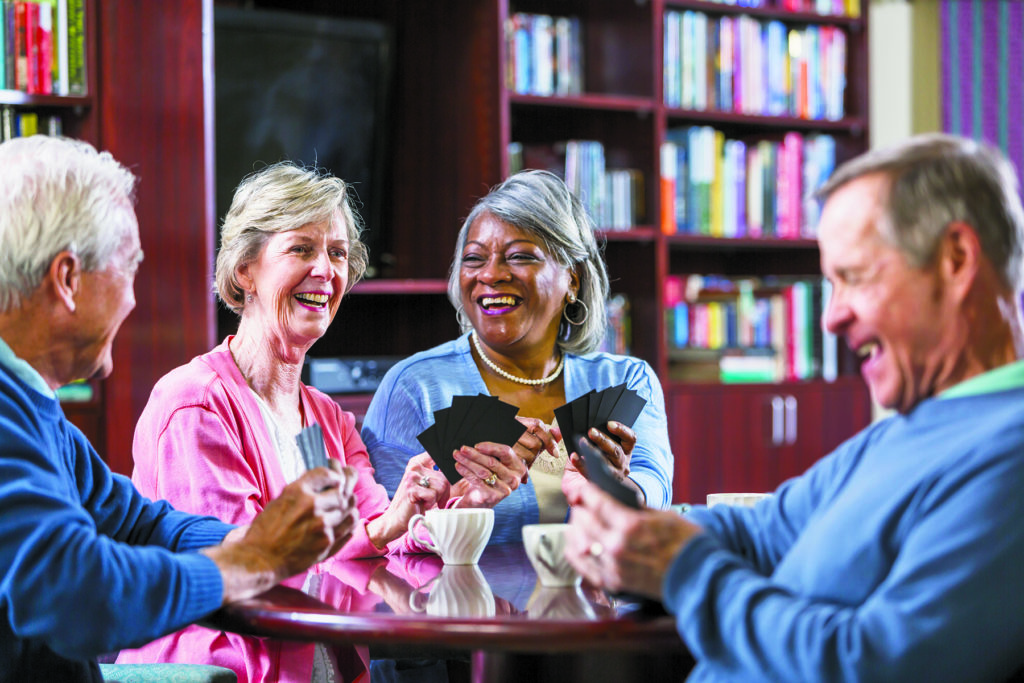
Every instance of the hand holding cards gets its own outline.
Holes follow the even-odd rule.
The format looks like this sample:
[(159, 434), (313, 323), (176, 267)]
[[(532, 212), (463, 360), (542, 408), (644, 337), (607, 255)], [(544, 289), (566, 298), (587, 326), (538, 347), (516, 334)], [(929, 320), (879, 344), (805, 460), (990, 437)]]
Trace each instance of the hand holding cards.
[(646, 400), (640, 397), (635, 390), (627, 389), (624, 383), (599, 391), (593, 390), (554, 410), (559, 429), (566, 444), (576, 444), (581, 437), (586, 437), (591, 428), (596, 428), (615, 439), (616, 437), (608, 433), (607, 423), (613, 420), (631, 428), (646, 404)]
[(465, 445), (473, 446), (482, 442), (492, 442), (511, 446), (515, 444), (525, 431), (524, 425), (514, 418), (519, 411), (516, 406), (501, 401), (495, 396), (480, 394), (474, 396), (454, 396), (451, 406), (434, 412), (434, 423), (418, 435), (418, 440), (451, 484), (457, 482), (461, 477), (455, 467), (453, 452)]
[(578, 453), (583, 459), (589, 480), (620, 503), (635, 509), (641, 508), (636, 491), (628, 487), (615, 476), (602, 453), (584, 438), (580, 438), (577, 443)]

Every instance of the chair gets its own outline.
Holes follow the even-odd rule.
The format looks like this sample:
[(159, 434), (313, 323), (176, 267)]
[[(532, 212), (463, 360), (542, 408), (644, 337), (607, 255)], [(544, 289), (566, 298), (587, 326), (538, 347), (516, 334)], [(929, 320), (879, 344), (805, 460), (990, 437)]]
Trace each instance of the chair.
[(104, 681), (122, 683), (237, 683), (237, 675), (231, 670), (220, 666), (168, 663), (142, 664), (120, 664), (100, 663), (100, 670)]

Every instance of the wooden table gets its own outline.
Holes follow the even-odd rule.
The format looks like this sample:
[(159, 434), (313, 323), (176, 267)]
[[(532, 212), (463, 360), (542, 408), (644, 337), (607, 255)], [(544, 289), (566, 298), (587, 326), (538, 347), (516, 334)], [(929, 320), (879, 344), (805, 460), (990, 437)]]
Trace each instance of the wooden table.
[(291, 581), (295, 585), (306, 584), (306, 592), (281, 585), (257, 597), (225, 607), (206, 622), (211, 627), (247, 635), (346, 645), (368, 645), (373, 658), (462, 658), (470, 662), (470, 677), (473, 682), (528, 681), (662, 681), (683, 680), (693, 664), (675, 629), (673, 619), (659, 607), (625, 598), (612, 598), (589, 588), (541, 588), (520, 544), (489, 547), (477, 566), (459, 567), (444, 566), (436, 556), (408, 555), (372, 560), (330, 561), (321, 567), (326, 571), (315, 583), (329, 588), (311, 590), (308, 581)]

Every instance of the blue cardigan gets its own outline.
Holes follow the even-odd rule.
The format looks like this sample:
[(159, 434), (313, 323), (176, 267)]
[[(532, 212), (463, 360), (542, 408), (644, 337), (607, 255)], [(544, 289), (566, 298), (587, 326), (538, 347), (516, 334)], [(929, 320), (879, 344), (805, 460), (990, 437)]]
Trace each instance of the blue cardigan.
[(197, 517), (174, 511), (166, 503), (149, 501), (137, 493), (127, 478), (111, 473), (81, 432), (67, 421), (57, 401), (34, 390), (0, 364), (0, 682), (30, 680), (100, 680), (96, 655), (143, 643), (199, 619), (221, 606), (223, 583), (214, 561), (194, 551), (218, 543), (232, 527), (210, 518)]
[(784, 483), (773, 497), (752, 508), (695, 508), (690, 517), (706, 529), (676, 557), (662, 586), (666, 606), (675, 614), (679, 631), (698, 662), (690, 681), (751, 680), (804, 681), (931, 681), (1004, 680), (1024, 662), (1024, 388), (970, 396), (925, 400), (906, 415), (897, 415), (863, 430), (801, 476)]
[[(454, 395), (490, 394), (472, 358), (468, 333), (456, 339), (409, 357), (390, 369), (375, 393), (363, 423), (362, 436), (378, 478), (393, 497), (409, 458), (424, 451), (416, 436), (433, 423), (433, 412), (450, 406)], [(648, 402), (634, 425), (638, 440), (630, 461), (630, 476), (644, 492), (649, 507), (664, 508), (671, 502), (673, 459), (669, 444), (663, 393), (659, 380), (647, 363), (637, 358), (594, 352), (583, 356), (567, 354), (564, 369), (565, 398), (570, 401), (594, 389), (601, 390), (624, 382)], [(490, 543), (521, 542), (521, 526), (538, 521), (538, 506), (532, 482), (527, 481), (495, 508), (495, 524)]]

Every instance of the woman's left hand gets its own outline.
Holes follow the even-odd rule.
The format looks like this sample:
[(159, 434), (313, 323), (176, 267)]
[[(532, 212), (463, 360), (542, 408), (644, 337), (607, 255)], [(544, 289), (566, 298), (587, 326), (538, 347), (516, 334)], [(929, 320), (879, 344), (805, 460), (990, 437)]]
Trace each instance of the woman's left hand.
[(512, 447), (492, 442), (482, 442), (473, 447), (465, 446), (454, 452), (457, 471), (464, 477), (452, 488), (452, 495), (463, 495), (457, 507), (492, 507), (512, 493), (528, 475), (526, 463)]
[[(629, 477), (629, 464), (632, 451), (636, 443), (636, 434), (632, 429), (621, 423), (614, 421), (608, 421), (607, 426), (612, 435), (618, 437), (618, 442), (597, 428), (592, 428), (588, 431), (587, 438), (601, 451), (615, 476), (619, 480), (633, 488), (637, 488)], [(570, 457), (572, 466), (585, 476), (587, 475), (586, 468), (582, 458), (574, 450)]]

